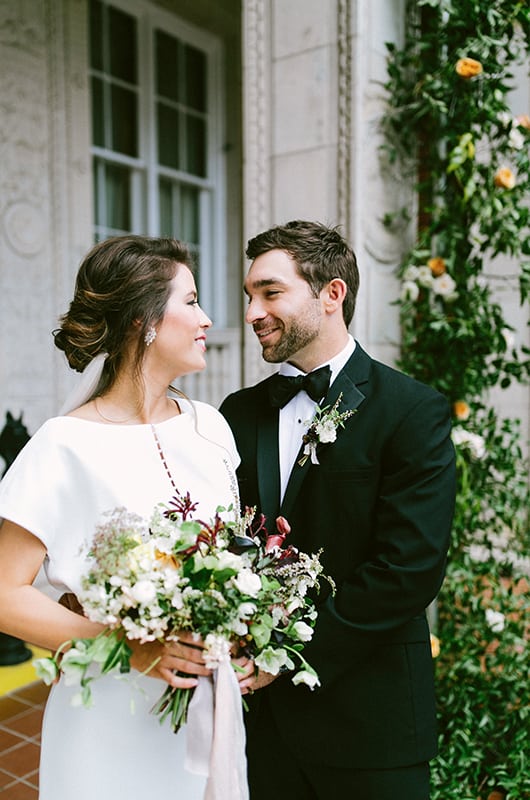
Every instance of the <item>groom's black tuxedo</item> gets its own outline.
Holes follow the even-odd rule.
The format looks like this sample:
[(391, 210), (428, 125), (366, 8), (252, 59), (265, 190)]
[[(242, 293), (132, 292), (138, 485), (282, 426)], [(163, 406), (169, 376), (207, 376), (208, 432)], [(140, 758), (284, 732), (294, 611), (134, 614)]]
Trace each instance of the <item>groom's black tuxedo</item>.
[[(267, 516), (269, 533), (273, 531), (276, 516), (283, 514), (292, 526), (289, 542), (308, 552), (322, 551), (323, 570), (334, 578), (338, 590), (333, 598), (325, 581), (318, 599), (319, 614), (313, 638), (303, 652), (320, 677), (321, 687), (311, 692), (306, 686), (294, 686), (286, 674), (253, 696), (248, 718), (248, 732), (259, 725), (260, 705), (267, 703), (288, 743), (302, 760), (348, 768), (386, 768), (418, 763), (432, 758), (436, 751), (433, 669), (425, 610), (442, 583), (454, 506), (455, 486), (454, 452), (450, 437), (450, 416), (447, 401), (434, 390), (370, 358), (357, 343), (355, 351), (330, 388), (321, 406), (332, 404), (342, 392), (341, 410), (357, 409), (338, 431), (336, 442), (318, 446), (318, 464), (294, 465), (282, 504), (279, 497), (278, 410), (269, 405), (267, 386), (269, 379), (228, 396), (220, 407), (234, 433), (241, 458), (238, 474), (242, 506), (255, 506)], [(282, 746), (279, 742), (268, 754), (282, 759)]]

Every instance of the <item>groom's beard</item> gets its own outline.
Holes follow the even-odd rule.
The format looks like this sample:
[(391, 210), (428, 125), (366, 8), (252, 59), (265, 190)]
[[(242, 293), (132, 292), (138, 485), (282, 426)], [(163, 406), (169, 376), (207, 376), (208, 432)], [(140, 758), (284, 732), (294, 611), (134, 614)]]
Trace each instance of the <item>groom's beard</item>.
[[(281, 320), (282, 327), (281, 334), (277, 342), (269, 344), (262, 344), (262, 358), (269, 363), (279, 363), (290, 360), (309, 345), (320, 335), (320, 307), (318, 307), (318, 314), (312, 304), (302, 318), (294, 318), (287, 324)], [(254, 326), (255, 331), (260, 330)]]

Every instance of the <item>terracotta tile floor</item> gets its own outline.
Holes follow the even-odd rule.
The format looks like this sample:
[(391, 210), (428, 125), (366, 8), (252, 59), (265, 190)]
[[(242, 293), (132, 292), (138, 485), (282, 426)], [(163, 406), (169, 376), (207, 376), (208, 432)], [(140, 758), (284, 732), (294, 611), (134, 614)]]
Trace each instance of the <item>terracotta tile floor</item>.
[(38, 800), (38, 772), (40, 733), (43, 711), (49, 688), (40, 682), (35, 682), (17, 689), (0, 697), (0, 800)]

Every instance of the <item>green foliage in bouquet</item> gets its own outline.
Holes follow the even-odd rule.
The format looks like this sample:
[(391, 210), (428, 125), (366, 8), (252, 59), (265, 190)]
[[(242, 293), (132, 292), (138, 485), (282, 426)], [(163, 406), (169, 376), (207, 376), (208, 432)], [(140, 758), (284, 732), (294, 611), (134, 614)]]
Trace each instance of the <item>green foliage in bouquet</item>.
[[(438, 601), (439, 657), (436, 662), (441, 751), (433, 766), (432, 800), (486, 800), (495, 789), (508, 800), (529, 798), (527, 675), (528, 671), (528, 580), (530, 544), (528, 466), (522, 450), (519, 419), (501, 419), (491, 403), (491, 390), (529, 381), (530, 349), (518, 344), (493, 287), (502, 291), (503, 283), (518, 282), (521, 304), (527, 305), (530, 293), (530, 108), (511, 108), (516, 68), (528, 63), (530, 54), (530, 4), (513, 0), (407, 0), (404, 45), (388, 44), (387, 110), (383, 119), (384, 155), (387, 167), (416, 188), (418, 228), (398, 270), (401, 286), (399, 305), (402, 337), (399, 367), (443, 392), (453, 408), (453, 437), (457, 455), (458, 495), (447, 577)], [(411, 228), (411, 212), (401, 208), (384, 219), (389, 228)], [(503, 629), (495, 631), (492, 612), (503, 616)], [(500, 263), (499, 276), (491, 276), (491, 265)]]

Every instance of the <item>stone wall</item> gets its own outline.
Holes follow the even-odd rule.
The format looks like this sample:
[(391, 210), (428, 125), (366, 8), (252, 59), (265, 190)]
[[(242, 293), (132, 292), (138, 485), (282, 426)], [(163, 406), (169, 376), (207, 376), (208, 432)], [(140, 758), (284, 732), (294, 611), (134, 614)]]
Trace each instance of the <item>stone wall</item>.
[[(242, 6), (243, 200), (230, 207), (230, 215), (243, 217), (242, 251), (249, 237), (272, 224), (302, 216), (340, 225), (358, 254), (362, 285), (352, 331), (372, 355), (392, 364), (400, 346), (396, 307), (391, 304), (398, 291), (394, 272), (411, 231), (390, 234), (381, 223), (384, 213), (405, 203), (414, 211), (414, 199), (407, 187), (380, 162), (378, 125), (384, 100), (381, 86), (386, 76), (385, 41), (401, 39), (404, 0), (245, 0)], [(7, 409), (18, 415), (22, 410), (30, 432), (56, 411), (74, 378), (53, 346), (51, 331), (70, 298), (77, 266), (92, 241), (92, 218), (86, 0), (0, 0), (0, 303), (0, 423)], [(494, 264), (490, 275), (521, 341), (529, 343), (528, 308), (520, 309), (512, 264)], [(502, 409), (523, 419), (525, 439), (530, 434), (528, 387), (516, 387), (494, 398)], [(245, 325), (243, 383), (248, 385), (272, 369), (263, 363), (254, 335)], [(514, 98), (514, 113), (526, 113), (530, 104), (529, 83), (524, 77)], [(231, 292), (240, 291), (233, 270)], [(164, 3), (178, 12), (178, 1)]]
[[(400, 37), (403, 3), (378, 0), (373, 2), (345, 0), (250, 0), (244, 3), (245, 58), (244, 71), (245, 144), (244, 227), (247, 239), (264, 228), (296, 218), (306, 218), (340, 226), (357, 253), (361, 277), (361, 289), (352, 331), (374, 356), (390, 362), (396, 357), (398, 343), (397, 312), (391, 303), (398, 291), (394, 272), (404, 245), (404, 236), (391, 235), (382, 225), (383, 213), (408, 198), (399, 182), (383, 174), (378, 149), (380, 141), (378, 127), (383, 101), (381, 83), (385, 78), (385, 41)], [(251, 383), (272, 368), (263, 364), (251, 330), (246, 332), (245, 384)]]
[(0, 411), (3, 420), (7, 408), (17, 415), (22, 411), (30, 433), (56, 410), (66, 389), (67, 371), (53, 344), (51, 331), (69, 296), (78, 258), (91, 241), (89, 178), (89, 155), (84, 2), (44, 0), (1, 0), (0, 5), (0, 162), (0, 295), (1, 299), (0, 330)]

